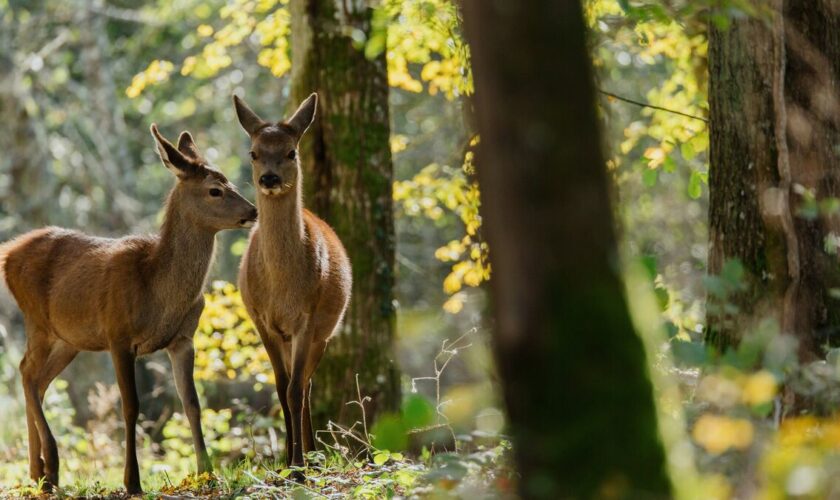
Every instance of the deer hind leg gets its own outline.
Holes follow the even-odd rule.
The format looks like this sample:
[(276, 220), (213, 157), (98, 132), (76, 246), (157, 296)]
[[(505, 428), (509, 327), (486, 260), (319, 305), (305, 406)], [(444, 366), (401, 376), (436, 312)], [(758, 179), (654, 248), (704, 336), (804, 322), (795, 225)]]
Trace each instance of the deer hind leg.
[[(79, 351), (74, 348), (62, 340), (57, 340), (52, 346), (46, 363), (41, 370), (41, 375), (38, 381), (38, 394), (39, 402), (42, 408), (46, 391), (51, 383), (75, 358)], [(55, 475), (57, 479), (59, 468), (59, 462), (57, 449), (49, 450), (44, 449), (42, 452), (45, 457), (51, 454), (55, 456)], [(52, 439), (47, 441), (54, 444), (56, 440)]]
[(303, 450), (304, 454), (317, 449), (311, 419), (311, 410), (310, 403), (312, 383), (312, 377), (325, 352), (327, 344), (326, 342), (317, 342), (311, 346), (305, 372), (307, 381), (304, 385), (304, 395), (302, 415), (302, 436)]
[[(29, 447), (28, 451), (29, 459), (29, 470), (30, 478), (36, 483), (45, 477), (44, 468), (44, 462), (41, 455), (41, 442), (35, 422), (35, 418), (33, 412), (29, 410), (30, 403), (28, 396), (26, 399), (26, 416)], [(49, 492), (50, 486), (47, 482), (47, 489)]]
[(30, 476), (35, 482), (44, 477), (47, 491), (58, 485), (59, 462), (57, 446), (45, 416), (42, 405), (43, 395), (49, 383), (70, 361), (75, 354), (71, 356), (59, 345), (53, 354), (54, 349), (45, 333), (28, 329), (27, 349), (20, 366), (26, 403), (27, 424), (29, 435), (29, 450)]
[(58, 340), (52, 346), (49, 354), (46, 363), (41, 370), (41, 375), (38, 381), (38, 394), (40, 403), (43, 405), (46, 391), (50, 385), (76, 357), (80, 352), (62, 340)]

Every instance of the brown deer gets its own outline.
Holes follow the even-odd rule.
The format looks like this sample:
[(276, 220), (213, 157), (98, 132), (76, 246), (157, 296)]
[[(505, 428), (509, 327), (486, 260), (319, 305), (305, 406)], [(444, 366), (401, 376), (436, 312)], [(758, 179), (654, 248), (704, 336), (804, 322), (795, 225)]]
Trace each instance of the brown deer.
[(161, 136), (154, 124), (151, 129), (162, 162), (178, 179), (166, 202), (165, 219), (159, 236), (131, 236), (115, 239), (93, 237), (74, 231), (53, 227), (34, 230), (0, 246), (0, 271), (23, 314), (27, 338), (26, 350), (20, 366), (25, 397), (29, 442), (30, 477), (36, 481), (44, 477), (48, 489), (58, 485), (59, 462), (56, 443), (42, 409), (44, 394), (50, 382), (82, 351), (109, 351), (115, 367), (126, 428), (126, 462), (124, 480), (128, 493), (141, 493), (136, 447), (136, 423), (139, 413), (134, 364), (136, 358), (166, 348), (172, 364), (176, 388), (190, 424), (200, 472), (212, 470), (200, 423), (200, 410), (193, 377), (194, 355), (192, 338), (204, 306), (203, 291), (206, 275), (214, 254), (215, 235), (219, 230), (252, 226), (258, 212), (220, 172), (206, 165), (188, 132), (181, 133), (177, 148)]
[(251, 139), (250, 154), (260, 220), (251, 233), (250, 243), (241, 263), (239, 282), (244, 303), (264, 343), (275, 373), (277, 391), (284, 414), (286, 429), (286, 461), (292, 465), (302, 465), (304, 454), (315, 449), (310, 412), (310, 381), (331, 337), (337, 330), (347, 307), (351, 292), (352, 279), (350, 263), (343, 245), (333, 230), (322, 220), (302, 207), (302, 173), (296, 149), (301, 137), (313, 121), (317, 106), (317, 94), (311, 94), (288, 121), (276, 123), (263, 121), (236, 95), (233, 100), (239, 121)]

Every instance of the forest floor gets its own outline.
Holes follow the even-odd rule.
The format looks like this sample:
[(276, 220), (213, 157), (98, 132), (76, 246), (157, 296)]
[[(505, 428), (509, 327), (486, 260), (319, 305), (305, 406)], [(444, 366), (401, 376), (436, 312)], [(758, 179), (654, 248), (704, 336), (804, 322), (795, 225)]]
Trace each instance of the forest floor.
[[(411, 460), (398, 453), (378, 453), (363, 462), (352, 462), (340, 457), (325, 459), (322, 453), (304, 469), (289, 469), (275, 464), (242, 462), (235, 467), (223, 468), (212, 474), (191, 475), (174, 484), (166, 475), (144, 478), (145, 494), (133, 498), (256, 498), (273, 498), (314, 499), (420, 497), (447, 498), (514, 498), (516, 476), (510, 465), (509, 444), (505, 441), (492, 448), (479, 447), (470, 453), (444, 453)], [(0, 487), (0, 498), (64, 498), (119, 499), (131, 498), (125, 490), (102, 484), (96, 479), (59, 487), (50, 495), (31, 485), (19, 485), (8, 488)], [(294, 479), (301, 474), (305, 479)]]

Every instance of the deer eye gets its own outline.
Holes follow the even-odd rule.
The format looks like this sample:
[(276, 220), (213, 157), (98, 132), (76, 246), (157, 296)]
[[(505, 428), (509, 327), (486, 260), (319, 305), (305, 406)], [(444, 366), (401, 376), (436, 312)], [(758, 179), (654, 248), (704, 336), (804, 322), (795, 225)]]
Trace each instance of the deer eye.
[(220, 197), (222, 196), (222, 192), (220, 189), (216, 188), (211, 188), (209, 191), (210, 196), (213, 197)]
[(287, 158), (291, 160), (294, 160), (296, 156), (296, 150), (293, 149), (287, 154)]
[(257, 158), (257, 156), (255, 152), (254, 151), (250, 151), (249, 153), (251, 160), (256, 160)]

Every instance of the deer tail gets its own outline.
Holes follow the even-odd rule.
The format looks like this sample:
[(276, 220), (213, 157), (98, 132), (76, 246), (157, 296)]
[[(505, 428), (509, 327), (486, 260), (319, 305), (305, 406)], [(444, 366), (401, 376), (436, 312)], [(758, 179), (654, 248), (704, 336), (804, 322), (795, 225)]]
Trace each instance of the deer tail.
[(0, 244), (0, 281), (5, 288), (8, 289), (10, 288), (6, 279), (6, 265), (7, 257), (10, 252), (14, 246), (15, 240), (11, 240)]
[(26, 240), (26, 234), (20, 235), (10, 240), (0, 243), (0, 283), (2, 283), (0, 289), (4, 288), (7, 290), (11, 290), (8, 280), (7, 270), (6, 268), (9, 255), (16, 249), (20, 247)]

